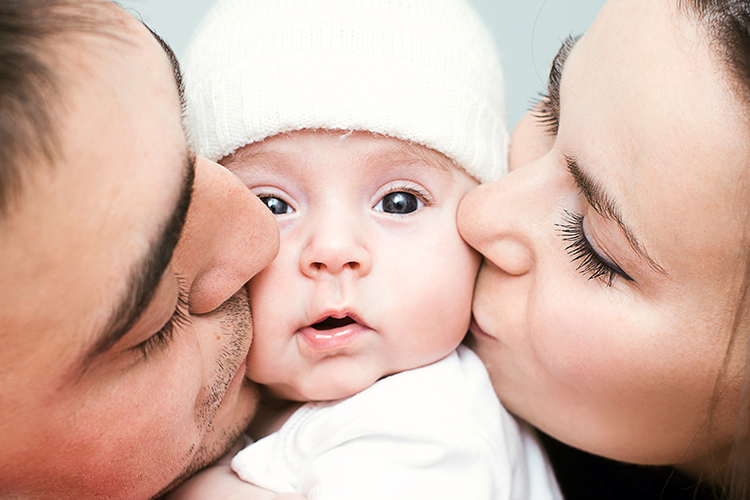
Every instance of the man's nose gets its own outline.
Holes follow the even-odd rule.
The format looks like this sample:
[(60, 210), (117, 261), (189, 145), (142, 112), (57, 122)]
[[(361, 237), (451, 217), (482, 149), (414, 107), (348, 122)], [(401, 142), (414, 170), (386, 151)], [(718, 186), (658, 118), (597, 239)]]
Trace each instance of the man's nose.
[(272, 260), (278, 251), (279, 241), (278, 226), (272, 214), (263, 203), (232, 174), (222, 166), (200, 157), (196, 160), (196, 170), (192, 200), (187, 219), (176, 253), (175, 270), (190, 284), (189, 305), (191, 314), (202, 314), (212, 311), (224, 303)]

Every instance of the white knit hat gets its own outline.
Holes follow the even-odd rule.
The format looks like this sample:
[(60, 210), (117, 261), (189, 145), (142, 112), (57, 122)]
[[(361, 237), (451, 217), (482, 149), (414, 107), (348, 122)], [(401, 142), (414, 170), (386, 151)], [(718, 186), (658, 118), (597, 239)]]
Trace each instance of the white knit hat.
[(216, 161), (245, 145), (285, 132), (304, 129), (331, 129), (368, 131), (418, 143), (445, 154), (481, 182), (495, 180), (507, 171), (507, 135), (503, 80), (498, 56), (492, 38), (466, 0), (219, 0), (197, 31), (188, 50), (185, 67), (188, 135), (196, 152)]

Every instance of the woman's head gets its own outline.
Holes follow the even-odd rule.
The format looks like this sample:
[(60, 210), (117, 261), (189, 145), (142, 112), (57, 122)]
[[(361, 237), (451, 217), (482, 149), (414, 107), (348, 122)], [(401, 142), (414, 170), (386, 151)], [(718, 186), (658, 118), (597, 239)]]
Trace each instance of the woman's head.
[(488, 365), (497, 393), (510, 410), (566, 443), (613, 459), (654, 464), (678, 463), (699, 469), (708, 455), (720, 459), (736, 437), (748, 339), (746, 284), (750, 246), (750, 120), (745, 81), (725, 43), (720, 43), (716, 14), (700, 15), (695, 5), (679, 5), (676, 0), (610, 0), (585, 36), (566, 43), (550, 75), (550, 101), (537, 108), (543, 120), (524, 119), (513, 136), (511, 162), (527, 163), (504, 179), (478, 188), (465, 198), (458, 217), (462, 235), (487, 258), (479, 274), (474, 305), (473, 345)]

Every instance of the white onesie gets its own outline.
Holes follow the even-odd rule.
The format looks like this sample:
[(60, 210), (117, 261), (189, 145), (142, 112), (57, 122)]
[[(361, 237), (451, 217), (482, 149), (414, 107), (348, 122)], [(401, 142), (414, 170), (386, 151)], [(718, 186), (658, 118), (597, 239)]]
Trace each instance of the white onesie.
[(562, 498), (552, 472), (531, 428), (517, 421), (502, 408), (494, 392), (483, 364), (471, 350), (462, 346), (440, 362), (386, 377), (360, 393), (344, 400), (308, 403), (295, 412), (278, 431), (248, 446), (233, 458), (232, 467), (243, 480), (278, 493), (297, 492), (312, 500), (396, 500), (400, 499), (493, 500), (519, 499), (558, 500)]

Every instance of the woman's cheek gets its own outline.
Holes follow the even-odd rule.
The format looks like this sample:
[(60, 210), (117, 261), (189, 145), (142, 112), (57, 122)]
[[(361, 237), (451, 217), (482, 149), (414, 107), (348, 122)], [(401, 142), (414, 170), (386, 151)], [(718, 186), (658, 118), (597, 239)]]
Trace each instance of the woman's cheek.
[(532, 349), (551, 378), (574, 392), (590, 394), (594, 397), (598, 394), (610, 392), (614, 387), (632, 383), (634, 360), (637, 354), (636, 346), (631, 344), (633, 336), (625, 333), (631, 328), (626, 319), (614, 318), (610, 308), (592, 296), (571, 294), (558, 295), (532, 315), (538, 323), (530, 328)]

